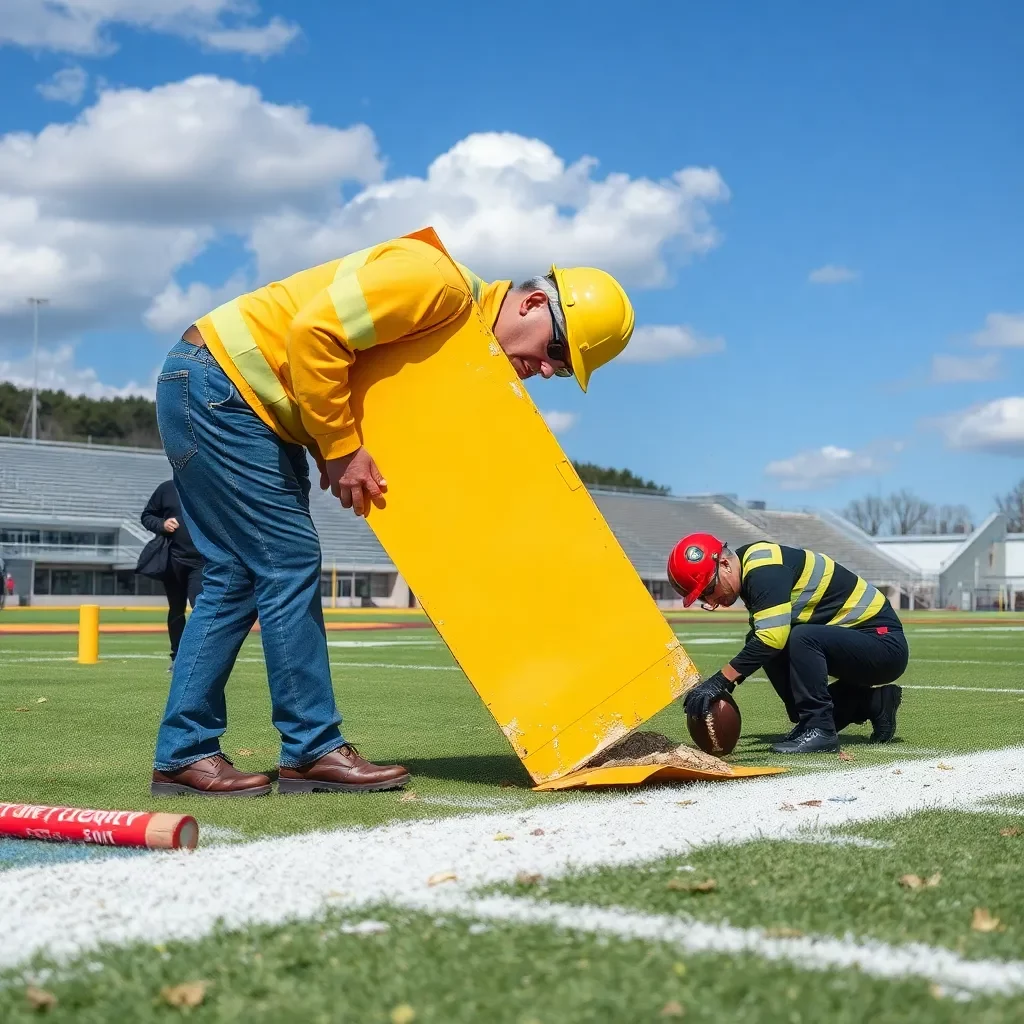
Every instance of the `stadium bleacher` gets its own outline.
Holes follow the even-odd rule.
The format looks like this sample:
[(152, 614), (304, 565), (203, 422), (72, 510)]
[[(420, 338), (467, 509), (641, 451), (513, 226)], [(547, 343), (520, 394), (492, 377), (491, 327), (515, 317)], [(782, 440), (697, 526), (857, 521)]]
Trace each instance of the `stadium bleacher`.
[[(642, 578), (653, 583), (666, 580), (666, 557), (673, 544), (685, 534), (698, 531), (713, 533), (734, 547), (763, 538), (825, 552), (877, 584), (898, 584), (913, 577), (912, 569), (886, 554), (848, 523), (828, 513), (746, 510), (727, 497), (705, 496), (687, 498), (594, 487), (591, 495)], [(147, 536), (139, 524), (139, 515), (154, 488), (172, 474), (161, 451), (54, 442), (33, 443), (24, 440), (0, 438), (0, 526), (43, 525), (50, 516), (57, 523), (122, 520), (122, 544), (142, 546)], [(394, 566), (365, 521), (340, 511), (334, 497), (319, 490), (315, 470), (310, 504), (312, 517), (321, 539), (325, 566), (365, 572), (395, 572)]]

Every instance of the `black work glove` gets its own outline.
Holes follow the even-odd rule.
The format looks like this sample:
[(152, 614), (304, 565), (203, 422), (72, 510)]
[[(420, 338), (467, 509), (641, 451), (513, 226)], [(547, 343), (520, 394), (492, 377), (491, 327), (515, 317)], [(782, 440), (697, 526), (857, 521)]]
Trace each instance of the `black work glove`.
[(684, 698), (684, 710), (687, 715), (703, 719), (707, 717), (711, 705), (718, 700), (731, 694), (735, 688), (735, 684), (727, 680), (720, 670), (690, 690)]

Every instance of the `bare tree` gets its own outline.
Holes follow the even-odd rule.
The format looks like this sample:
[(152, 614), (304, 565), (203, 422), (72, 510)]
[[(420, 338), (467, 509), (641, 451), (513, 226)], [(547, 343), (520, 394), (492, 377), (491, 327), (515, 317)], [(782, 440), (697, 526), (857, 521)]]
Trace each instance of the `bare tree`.
[(868, 495), (864, 499), (851, 501), (843, 512), (844, 517), (870, 535), (875, 536), (879, 534), (890, 513), (886, 502), (879, 497)]
[(927, 519), (931, 511), (931, 505), (908, 490), (904, 489), (899, 492), (892, 494), (888, 500), (890, 526), (894, 534), (901, 535), (913, 534)]
[(1024, 478), (1008, 494), (996, 498), (996, 503), (999, 511), (1007, 517), (1007, 531), (1016, 533), (1024, 532)]
[(918, 531), (924, 533), (941, 535), (954, 534), (968, 534), (973, 531), (973, 526), (970, 509), (964, 505), (952, 505), (933, 506)]

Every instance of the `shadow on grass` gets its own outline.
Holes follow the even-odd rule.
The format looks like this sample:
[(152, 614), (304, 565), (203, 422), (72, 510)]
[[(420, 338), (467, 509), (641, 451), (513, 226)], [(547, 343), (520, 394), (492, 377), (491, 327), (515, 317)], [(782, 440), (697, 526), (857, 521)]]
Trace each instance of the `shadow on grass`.
[[(787, 737), (785, 733), (764, 732), (744, 734), (744, 739), (766, 745), (784, 741)], [(878, 746), (870, 743), (869, 734), (865, 733), (840, 732), (840, 743), (842, 747), (867, 745)], [(897, 736), (884, 745), (897, 746), (905, 742), (902, 737)]]
[(415, 776), (494, 786), (508, 785), (517, 788), (530, 788), (532, 783), (528, 774), (518, 759), (512, 754), (496, 755), (472, 755), (425, 758), (403, 758), (401, 763)]

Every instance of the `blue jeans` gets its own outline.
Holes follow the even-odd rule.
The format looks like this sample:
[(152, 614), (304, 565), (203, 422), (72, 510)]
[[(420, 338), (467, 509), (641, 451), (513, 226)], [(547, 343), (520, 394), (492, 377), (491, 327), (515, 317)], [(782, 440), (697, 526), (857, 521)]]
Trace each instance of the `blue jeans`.
[(184, 630), (175, 662), (170, 691), (156, 746), (155, 767), (164, 771), (177, 769), (219, 752), (219, 738), (228, 727), (224, 689), (242, 644), (258, 617), (271, 694), (272, 719), (282, 738), (280, 764), (291, 768), (303, 765), (344, 744), (332, 685), (320, 593), (321, 555), (319, 540), (309, 512), (310, 483), (305, 449), (282, 441), (261, 421), (241, 397), (208, 350), (181, 341), (170, 350), (157, 383), (157, 420), (189, 532), (205, 563), (202, 592)]

